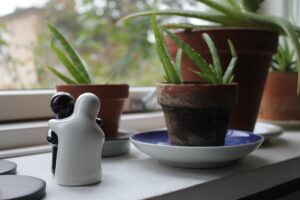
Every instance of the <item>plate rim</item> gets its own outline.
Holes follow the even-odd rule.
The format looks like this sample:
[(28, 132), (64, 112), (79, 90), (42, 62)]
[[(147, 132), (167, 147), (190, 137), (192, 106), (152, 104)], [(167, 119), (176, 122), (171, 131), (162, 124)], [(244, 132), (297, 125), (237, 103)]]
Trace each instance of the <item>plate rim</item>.
[(134, 134), (129, 138), (132, 143), (138, 143), (144, 145), (159, 147), (166, 148), (173, 148), (192, 149), (230, 149), (240, 147), (245, 147), (263, 143), (264, 139), (264, 136), (256, 134), (252, 132), (248, 131), (243, 131), (239, 130), (229, 129), (227, 130), (237, 131), (249, 134), (252, 134), (260, 138), (258, 141), (245, 144), (234, 145), (230, 146), (187, 146), (173, 145), (159, 144), (155, 144), (144, 142), (143, 142), (133, 139), (133, 137), (140, 134), (144, 134), (154, 132), (163, 131), (167, 131), (167, 129), (154, 129), (156, 130), (151, 130), (138, 133)]

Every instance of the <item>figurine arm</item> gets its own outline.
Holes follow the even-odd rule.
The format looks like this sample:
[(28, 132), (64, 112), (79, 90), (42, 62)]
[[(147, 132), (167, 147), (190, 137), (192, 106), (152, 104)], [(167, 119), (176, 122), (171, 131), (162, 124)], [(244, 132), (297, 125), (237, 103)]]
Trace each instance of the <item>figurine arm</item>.
[(60, 124), (59, 120), (53, 119), (52, 119), (48, 121), (48, 125), (50, 128), (51, 129), (57, 134), (59, 132), (58, 129), (58, 125)]

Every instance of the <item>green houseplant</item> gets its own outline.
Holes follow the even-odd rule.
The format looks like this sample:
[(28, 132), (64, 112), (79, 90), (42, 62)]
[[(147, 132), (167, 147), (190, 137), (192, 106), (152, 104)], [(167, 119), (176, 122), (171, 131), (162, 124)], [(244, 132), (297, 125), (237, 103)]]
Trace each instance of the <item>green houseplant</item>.
[[(202, 27), (198, 25), (186, 24), (166, 24), (165, 26), (169, 28), (180, 28), (185, 30), (176, 33), (176, 35), (187, 43), (202, 55), (205, 59), (210, 60), (208, 50), (201, 39), (201, 35), (205, 32), (211, 36), (220, 52), (220, 59), (223, 66), (227, 66), (230, 61), (230, 51), (223, 39), (228, 38), (234, 43), (238, 53), (239, 59), (235, 71), (235, 82), (239, 82), (239, 103), (233, 110), (230, 120), (230, 127), (236, 129), (247, 130), (252, 131), (256, 121), (263, 90), (272, 56), (276, 52), (279, 34), (287, 36), (291, 41), (296, 51), (297, 59), (299, 64), (300, 58), (300, 45), (298, 39), (300, 29), (294, 26), (287, 20), (279, 17), (271, 16), (267, 16), (256, 13), (256, 11), (263, 0), (253, 1), (255, 0), (227, 0), (222, 2), (215, 0), (195, 0), (204, 4), (213, 10), (214, 12), (182, 10), (152, 10), (145, 12), (134, 13), (123, 18), (125, 20), (136, 17), (154, 14), (164, 16), (179, 16), (206, 20), (214, 23), (217, 25)], [(182, 63), (182, 73), (184, 82), (203, 81), (188, 69), (192, 62), (188, 57), (183, 56)], [(171, 53), (173, 59), (175, 59), (178, 46), (168, 37), (166, 37), (167, 46)], [(298, 88), (298, 94), (300, 89)]]
[[(157, 85), (157, 93), (158, 101), (163, 110), (170, 140), (171, 143), (176, 145), (199, 146), (219, 146), (224, 144), (225, 137), (227, 129), (230, 111), (237, 101), (237, 93), (238, 85), (232, 82), (234, 76), (232, 75), (237, 59), (235, 50), (231, 42), (228, 41), (232, 57), (231, 61), (226, 71), (223, 72), (216, 47), (208, 34), (203, 34), (203, 39), (209, 47), (213, 60), (211, 65), (204, 59), (197, 52), (171, 32), (165, 28), (158, 25), (154, 15), (152, 20), (156, 41), (157, 51), (161, 60), (165, 73), (165, 83), (161, 83)], [(181, 59), (182, 51), (202, 70), (197, 70), (189, 69), (209, 83), (183, 83), (180, 71)], [(177, 54), (176, 62), (173, 62), (167, 48), (162, 36), (164, 31), (180, 48)]]
[[(129, 92), (129, 86), (126, 84), (95, 84), (93, 81), (93, 77), (89, 70), (88, 66), (81, 57), (60, 32), (55, 27), (48, 23), (48, 27), (51, 32), (53, 36), (53, 40), (51, 42), (51, 47), (56, 56), (67, 70), (72, 77), (69, 77), (62, 73), (57, 70), (54, 67), (47, 65), (48, 69), (59, 78), (67, 84), (62, 84), (56, 85), (57, 91), (64, 91), (70, 93), (76, 100), (82, 93), (89, 92), (93, 93), (99, 97), (101, 103), (101, 107), (100, 111), (98, 115), (103, 121), (102, 127), (104, 131), (107, 138), (116, 137), (118, 133), (119, 122), (125, 100), (128, 96)], [(58, 43), (60, 44), (61, 48), (56, 44)]]
[(266, 83), (259, 113), (258, 119), (268, 121), (276, 121), (278, 122), (287, 121), (300, 122), (300, 97), (295, 94), (296, 85), (297, 81), (297, 69), (295, 56), (295, 52), (286, 38), (282, 38), (281, 43), (278, 48), (278, 52), (274, 55)]

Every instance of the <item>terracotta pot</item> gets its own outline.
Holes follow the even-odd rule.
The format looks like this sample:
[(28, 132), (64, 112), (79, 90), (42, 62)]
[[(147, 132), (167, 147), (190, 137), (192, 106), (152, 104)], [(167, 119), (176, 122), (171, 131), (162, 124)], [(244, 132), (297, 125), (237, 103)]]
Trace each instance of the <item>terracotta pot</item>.
[(164, 114), (170, 140), (172, 144), (188, 146), (219, 146), (224, 145), (224, 141), (227, 129), (229, 119), (230, 111), (237, 101), (237, 95), (238, 85), (236, 84), (222, 85), (198, 84), (183, 84), (179, 85), (171, 84), (158, 84), (157, 91), (158, 102), (162, 107)]
[(268, 76), (263, 96), (260, 109), (259, 115), (259, 119), (268, 120), (291, 121), (300, 121), (300, 96), (297, 96), (296, 92), (297, 86), (297, 78), (298, 74), (294, 72), (270, 72)]
[(100, 107), (100, 111), (98, 115), (103, 121), (101, 126), (105, 133), (106, 138), (116, 137), (118, 133), (119, 123), (123, 108), (124, 103), (129, 94), (129, 86), (126, 84), (120, 84), (112, 85), (106, 84), (108, 85), (57, 85), (56, 87), (57, 91), (64, 91), (69, 93), (76, 99), (82, 94), (88, 92), (95, 94), (100, 100), (101, 105)]
[[(206, 44), (202, 38), (202, 33), (207, 32), (214, 41), (218, 50), (223, 68), (227, 67), (231, 57), (227, 41), (227, 39), (231, 39), (237, 51), (238, 57), (237, 65), (234, 72), (235, 76), (234, 81), (239, 84), (239, 102), (232, 112), (229, 125), (230, 128), (242, 130), (253, 131), (257, 116), (265, 82), (272, 56), (277, 49), (278, 39), (278, 34), (272, 32), (254, 29), (238, 28), (210, 28), (193, 31), (186, 31), (177, 33), (177, 35), (197, 51), (211, 64), (211, 57)], [(182, 69), (183, 80), (186, 82), (190, 82), (201, 81), (201, 79), (192, 72), (189, 68), (196, 69), (195, 64), (185, 56), (183, 56)], [(175, 58), (176, 54), (178, 48), (175, 43), (168, 38), (166, 38), (166, 43), (173, 58)]]

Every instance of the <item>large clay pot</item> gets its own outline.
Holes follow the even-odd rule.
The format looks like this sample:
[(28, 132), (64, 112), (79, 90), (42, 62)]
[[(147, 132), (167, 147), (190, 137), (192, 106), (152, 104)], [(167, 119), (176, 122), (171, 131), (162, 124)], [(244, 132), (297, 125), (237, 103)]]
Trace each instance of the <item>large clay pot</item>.
[(157, 91), (158, 102), (162, 107), (164, 114), (170, 140), (171, 143), (175, 145), (190, 146), (220, 146), (224, 145), (225, 136), (227, 131), (230, 112), (232, 108), (237, 102), (238, 85), (234, 83), (233, 84), (223, 85), (199, 84), (158, 84)]
[[(277, 49), (278, 41), (278, 34), (272, 32), (261, 30), (245, 28), (209, 28), (193, 31), (186, 31), (177, 33), (177, 36), (184, 40), (188, 44), (197, 51), (210, 63), (212, 59), (207, 46), (202, 38), (202, 34), (206, 32), (209, 34), (215, 43), (220, 56), (222, 66), (227, 67), (231, 57), (227, 39), (230, 39), (233, 43), (237, 51), (238, 59), (234, 74), (235, 76), (234, 81), (239, 84), (239, 101), (236, 107), (233, 109), (230, 120), (229, 127), (235, 129), (251, 131), (253, 130), (256, 120), (265, 82), (272, 56)], [(194, 63), (184, 55), (182, 61), (182, 73), (184, 82), (195, 82), (202, 80), (192, 72), (190, 68), (198, 70)], [(169, 50), (173, 58), (175, 58), (178, 48), (174, 42), (169, 38), (167, 36), (166, 41)]]
[(112, 85), (108, 84), (104, 85), (79, 85), (57, 85), (56, 87), (57, 91), (64, 91), (69, 93), (76, 99), (82, 94), (88, 92), (95, 94), (100, 100), (101, 105), (100, 111), (98, 115), (103, 121), (101, 125), (105, 133), (105, 138), (111, 138), (116, 137), (118, 133), (119, 123), (123, 108), (124, 103), (129, 94), (129, 86), (126, 84), (118, 84)]
[(259, 115), (259, 119), (266, 120), (289, 121), (300, 121), (300, 96), (297, 96), (296, 92), (297, 82), (297, 78), (298, 74), (295, 72), (270, 72), (268, 76), (261, 104)]

